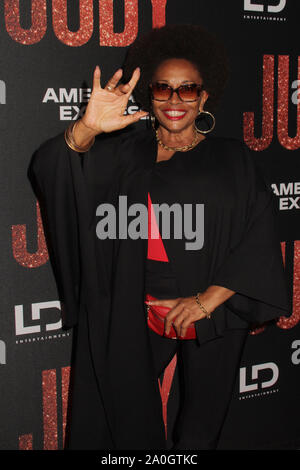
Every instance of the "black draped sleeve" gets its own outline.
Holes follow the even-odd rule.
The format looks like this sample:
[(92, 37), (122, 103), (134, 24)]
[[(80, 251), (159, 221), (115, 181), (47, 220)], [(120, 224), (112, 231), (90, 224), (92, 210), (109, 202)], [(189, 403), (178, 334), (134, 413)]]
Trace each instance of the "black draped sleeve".
[[(95, 204), (93, 196), (94, 187), (97, 181), (99, 195), (105, 191), (104, 185), (109, 187), (113, 178), (117, 178), (121, 165), (118, 149), (122, 138), (115, 132), (113, 137), (105, 135), (98, 136), (92, 149), (84, 154), (80, 154), (67, 147), (63, 133), (50, 139), (41, 145), (34, 155), (29, 166), (28, 175), (40, 205), (47, 245), (61, 303), (63, 326), (67, 328), (73, 326), (77, 323), (81, 300), (82, 284), (85, 276), (82, 271), (82, 265), (87, 264), (86, 259), (82, 260), (86, 246), (91, 243), (92, 238), (88, 231), (94, 216), (94, 210)], [(91, 251), (86, 255), (91, 256)]]
[(230, 310), (242, 319), (255, 324), (260, 324), (279, 317), (279, 316), (291, 314), (291, 306), (288, 300), (286, 282), (278, 228), (278, 221), (275, 206), (275, 197), (271, 189), (267, 186), (261, 171), (255, 163), (253, 157), (244, 144), (238, 143), (241, 147), (239, 154), (241, 158), (242, 168), (240, 175), (242, 186), (239, 200), (244, 204), (246, 216), (245, 221), (241, 222), (240, 238), (233, 240), (223, 261), (215, 273), (212, 284), (225, 287), (236, 292), (225, 304)]
[[(79, 305), (80, 289), (80, 263), (77, 209), (70, 157), (62, 134), (45, 142), (34, 155), (30, 165), (28, 175), (40, 205), (45, 235), (49, 254), (57, 286), (62, 309), (62, 319), (64, 327), (70, 327), (77, 323)], [(81, 167), (79, 154), (77, 154), (72, 157), (77, 165), (79, 172)]]

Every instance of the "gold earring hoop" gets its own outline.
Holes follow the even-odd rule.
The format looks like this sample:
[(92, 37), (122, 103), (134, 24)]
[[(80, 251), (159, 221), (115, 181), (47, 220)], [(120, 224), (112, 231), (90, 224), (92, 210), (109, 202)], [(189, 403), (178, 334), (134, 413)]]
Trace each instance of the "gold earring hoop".
[(151, 125), (154, 131), (156, 131), (157, 127), (158, 127), (157, 124), (155, 116), (151, 111), (150, 116)]
[[(203, 111), (205, 110), (200, 111), (200, 109), (197, 118), (196, 116), (194, 127), (195, 125), (195, 128), (198, 133), (205, 134), (209, 133), (214, 129), (215, 125), (215, 118), (213, 114), (208, 111)], [(204, 114), (210, 117), (212, 121), (211, 127), (210, 127), (207, 129), (200, 129), (199, 126), (200, 122), (204, 119), (205, 121), (205, 118), (199, 116), (203, 115)]]

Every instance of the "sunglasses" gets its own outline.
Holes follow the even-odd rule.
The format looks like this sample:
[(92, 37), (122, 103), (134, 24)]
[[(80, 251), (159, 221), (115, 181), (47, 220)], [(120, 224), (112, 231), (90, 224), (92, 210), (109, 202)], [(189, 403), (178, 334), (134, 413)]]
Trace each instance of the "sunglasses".
[(195, 83), (182, 85), (175, 89), (165, 83), (158, 83), (158, 82), (149, 85), (151, 91), (152, 99), (159, 101), (167, 101), (171, 99), (173, 95), (173, 93), (177, 93), (177, 95), (181, 101), (189, 102), (196, 101), (200, 95), (201, 90), (203, 89), (203, 85), (200, 85)]

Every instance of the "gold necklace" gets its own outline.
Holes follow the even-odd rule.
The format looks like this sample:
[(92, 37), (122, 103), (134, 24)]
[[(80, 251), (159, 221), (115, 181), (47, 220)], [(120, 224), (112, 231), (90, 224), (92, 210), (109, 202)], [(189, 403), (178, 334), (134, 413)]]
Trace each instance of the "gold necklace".
[(184, 147), (170, 147), (164, 144), (158, 136), (158, 128), (156, 131), (156, 137), (157, 141), (165, 150), (174, 151), (186, 151), (191, 149), (197, 144), (198, 134), (196, 130), (195, 132), (195, 136), (191, 144), (183, 146)]

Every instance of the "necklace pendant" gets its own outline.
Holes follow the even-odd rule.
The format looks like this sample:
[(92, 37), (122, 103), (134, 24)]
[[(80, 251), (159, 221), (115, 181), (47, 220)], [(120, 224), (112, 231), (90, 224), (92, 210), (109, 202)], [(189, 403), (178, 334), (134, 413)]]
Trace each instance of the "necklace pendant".
[(156, 131), (156, 138), (159, 145), (166, 150), (171, 151), (187, 151), (191, 149), (196, 145), (198, 136), (197, 132), (195, 132), (195, 136), (192, 143), (188, 145), (186, 145), (182, 147), (170, 147), (164, 144), (158, 136), (158, 128)]

